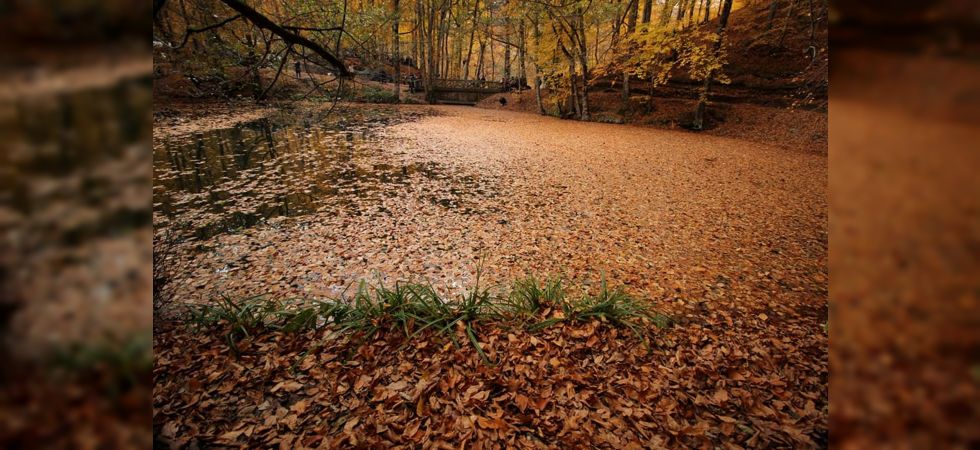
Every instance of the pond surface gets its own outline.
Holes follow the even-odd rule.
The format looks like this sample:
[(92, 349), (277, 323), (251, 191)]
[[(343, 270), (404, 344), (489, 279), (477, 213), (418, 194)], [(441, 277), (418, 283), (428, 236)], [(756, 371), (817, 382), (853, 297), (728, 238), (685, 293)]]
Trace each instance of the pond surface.
[[(177, 229), (183, 237), (201, 240), (255, 226), (274, 218), (344, 211), (346, 215), (392, 214), (381, 204), (381, 200), (411, 193), (434, 204), (463, 213), (474, 212), (467, 196), (486, 194), (485, 188), (473, 176), (450, 174), (444, 165), (430, 161), (408, 161), (395, 142), (384, 139), (384, 127), (393, 123), (417, 118), (418, 114), (375, 112), (369, 117), (352, 118), (345, 114), (314, 112), (280, 111), (268, 117), (223, 128), (158, 139), (154, 146), (154, 207), (156, 227)], [(423, 182), (434, 182), (443, 188), (434, 188)]]

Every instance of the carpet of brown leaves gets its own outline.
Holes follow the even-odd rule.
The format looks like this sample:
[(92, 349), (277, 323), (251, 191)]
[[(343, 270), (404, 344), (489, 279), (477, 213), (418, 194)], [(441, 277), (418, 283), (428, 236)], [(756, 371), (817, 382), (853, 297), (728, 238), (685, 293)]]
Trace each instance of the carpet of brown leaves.
[[(492, 283), (531, 273), (560, 273), (574, 280), (596, 279), (599, 272), (677, 319), (676, 326), (658, 333), (651, 352), (611, 328), (594, 324), (556, 326), (536, 335), (488, 323), (477, 331), (495, 365), (484, 365), (471, 347), (458, 348), (433, 336), (405, 344), (392, 334), (358, 346), (339, 336), (262, 334), (241, 344), (243, 356), (236, 360), (217, 334), (192, 333), (179, 322), (161, 321), (155, 337), (154, 423), (158, 438), (175, 443), (294, 447), (389, 446), (398, 444), (452, 447), (532, 447), (825, 446), (827, 441), (827, 156), (719, 137), (615, 125), (571, 122), (525, 114), (440, 106), (440, 114), (383, 128), (379, 137), (384, 152), (350, 163), (368, 171), (381, 161), (397, 165), (434, 164), (438, 170), (412, 174), (406, 182), (383, 187), (380, 195), (334, 193), (339, 201), (322, 203), (310, 214), (278, 218), (244, 229), (186, 243), (175, 256), (178, 266), (168, 294), (182, 304), (206, 302), (218, 294), (327, 297), (357, 278), (427, 278), (448, 291), (467, 284), (481, 255)], [(293, 138), (285, 148), (300, 148), (327, 141), (314, 133)]]
[(976, 175), (980, 162), (976, 148), (980, 138), (978, 102), (968, 100), (975, 95), (980, 68), (964, 59), (932, 55), (899, 54), (865, 49), (846, 49), (834, 54), (840, 76), (835, 79), (831, 141), (834, 170), (830, 179), (833, 253), (829, 261), (833, 271), (831, 329), (834, 343), (829, 353), (834, 371), (830, 389), (835, 402), (830, 416), (835, 447), (847, 449), (884, 448), (900, 446), (926, 448), (971, 448), (980, 443), (980, 352), (980, 244), (980, 197), (977, 193)]

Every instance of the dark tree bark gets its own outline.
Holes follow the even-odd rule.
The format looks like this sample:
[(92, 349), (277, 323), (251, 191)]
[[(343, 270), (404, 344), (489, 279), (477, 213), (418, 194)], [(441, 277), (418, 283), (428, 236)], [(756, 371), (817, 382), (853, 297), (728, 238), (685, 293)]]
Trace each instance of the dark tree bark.
[[(710, 87), (713, 77), (713, 71), (709, 71), (701, 91), (692, 127), (696, 130), (702, 130), (704, 125), (704, 119)], [(714, 55), (718, 54), (723, 44), (724, 33), (726, 28), (732, 5), (732, 0), (723, 0), (723, 5), (721, 13), (719, 17), (718, 39), (715, 44), (713, 49)]]
[(638, 17), (639, 7), (639, 0), (630, 0), (627, 6), (629, 12), (627, 18), (627, 32), (630, 33), (634, 32), (635, 30)]
[[(503, 76), (503, 79), (509, 83), (511, 76), (511, 45), (505, 43), (504, 46)], [(505, 24), (505, 30), (506, 36), (505, 40), (509, 42), (511, 38), (510, 33), (510, 28), (509, 22)]]
[[(628, 10), (627, 25), (627, 29), (626, 31), (627, 37), (635, 32), (638, 15), (639, 5), (639, 0), (630, 0), (627, 6)], [(627, 110), (630, 96), (630, 76), (628, 72), (624, 72), (623, 77), (622, 100), (622, 108), (624, 112)]]
[(469, 68), (471, 61), (473, 45), (478, 23), (479, 6), (480, 0), (475, 0), (472, 15), (473, 26), (472, 26), (469, 40), (469, 44), (467, 48), (467, 54), (465, 62), (463, 77), (465, 79), (469, 79)]
[(394, 94), (397, 102), (400, 102), (401, 70), (400, 38), (399, 33), (400, 13), (399, 0), (392, 0), (393, 12), (393, 23), (392, 28), (395, 72), (394, 89)]
[[(344, 0), (341, 20), (340, 29), (343, 30), (346, 26), (346, 22), (348, 10), (348, 1)], [(343, 35), (343, 32), (338, 32), (335, 41), (334, 49), (334, 53), (340, 55), (340, 47)]]
[(675, 0), (664, 0), (663, 7), (660, 14), (659, 21), (660, 25), (666, 25), (670, 21), (670, 17), (674, 4)]
[(644, 5), (642, 16), (642, 23), (645, 24), (651, 23), (650, 22), (652, 14), (653, 2), (652, 0), (645, 0)]
[(580, 10), (577, 13), (578, 48), (579, 48), (578, 54), (582, 70), (582, 88), (580, 92), (581, 98), (582, 114), (581, 116), (582, 120), (591, 120), (588, 93), (588, 84), (590, 77), (588, 62), (588, 58), (586, 34), (586, 26), (584, 20), (584, 12)]
[[(539, 114), (544, 115), (546, 114), (543, 104), (541, 94), (541, 83), (539, 69), (537, 62), (537, 56), (533, 60), (535, 72), (534, 82), (535, 96)], [(537, 19), (532, 19), (532, 24), (534, 40), (535, 50), (539, 50), (540, 36), (541, 35)]]
[(524, 20), (522, 18), (519, 23), (519, 67), (518, 92), (521, 92), (525, 83), (527, 78), (526, 65), (526, 29)]
[(779, 0), (772, 0), (770, 4), (768, 16), (767, 21), (766, 30), (770, 30), (772, 28), (774, 21), (779, 5)]
[(166, 0), (153, 0), (153, 15), (155, 19), (166, 3)]
[(481, 39), (479, 45), (480, 43), (480, 49), (475, 77), (477, 79), (481, 79), (485, 78), (484, 69), (484, 59), (486, 48), (486, 42)]

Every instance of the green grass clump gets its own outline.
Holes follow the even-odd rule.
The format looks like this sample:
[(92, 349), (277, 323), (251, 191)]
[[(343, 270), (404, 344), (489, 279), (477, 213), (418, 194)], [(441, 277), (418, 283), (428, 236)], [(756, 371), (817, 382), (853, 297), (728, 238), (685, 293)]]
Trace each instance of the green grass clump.
[(561, 279), (553, 278), (541, 283), (533, 275), (523, 279), (519, 279), (513, 282), (511, 290), (505, 301), (504, 306), (513, 314), (524, 317), (532, 317), (538, 314), (547, 306), (564, 304), (565, 292)]
[(328, 301), (314, 301), (305, 302), (302, 301), (295, 305), (280, 305), (273, 313), (276, 319), (277, 328), (290, 333), (295, 333), (318, 329), (329, 323), (340, 323), (347, 320), (353, 309), (345, 303)]
[(548, 318), (527, 327), (531, 331), (537, 331), (564, 321), (575, 321), (582, 322), (592, 320), (607, 322), (615, 326), (629, 329), (639, 338), (643, 339), (649, 322), (661, 329), (670, 325), (670, 319), (666, 316), (653, 312), (648, 303), (635, 298), (626, 293), (622, 287), (611, 289), (603, 276), (598, 291), (594, 294), (585, 294), (576, 298), (568, 298), (560, 281), (551, 281), (540, 287), (533, 279), (519, 282), (520, 286), (515, 285), (512, 295), (517, 294), (520, 301), (516, 302), (524, 310), (524, 305), (534, 305), (538, 298), (538, 309), (544, 305), (562, 310), (559, 317)]
[(358, 100), (370, 103), (398, 103), (398, 98), (391, 90), (378, 88), (373, 86), (367, 86), (358, 94)]
[(566, 317), (574, 320), (581, 321), (596, 319), (610, 322), (614, 325), (627, 328), (642, 339), (645, 326), (644, 321), (649, 321), (661, 328), (669, 325), (669, 320), (666, 316), (655, 314), (642, 302), (627, 294), (621, 286), (611, 290), (603, 277), (598, 292), (594, 295), (587, 294), (572, 302), (566, 307)]
[(340, 322), (340, 331), (354, 330), (369, 336), (383, 329), (402, 330), (410, 338), (430, 328), (441, 334), (446, 334), (456, 343), (453, 326), (462, 326), (470, 342), (484, 360), (489, 361), (477, 340), (473, 324), (483, 319), (496, 315), (493, 302), (494, 297), (489, 290), (480, 288), (478, 272), (476, 285), (456, 301), (447, 300), (430, 284), (395, 283), (394, 288), (388, 288), (383, 285), (374, 286), (361, 282), (355, 295), (349, 301), (351, 308), (350, 313), (346, 320)]
[(211, 328), (217, 325), (227, 326), (227, 331), (224, 336), (225, 341), (235, 353), (239, 353), (237, 343), (240, 339), (248, 337), (254, 332), (267, 327), (271, 318), (279, 311), (280, 303), (266, 300), (264, 296), (255, 296), (236, 301), (224, 295), (212, 304), (190, 306), (188, 322), (200, 329), (205, 328)]
[(634, 298), (620, 288), (611, 289), (603, 277), (598, 292), (570, 299), (561, 278), (549, 278), (543, 282), (532, 276), (514, 281), (504, 293), (481, 287), (479, 269), (474, 286), (456, 299), (442, 295), (430, 284), (398, 282), (391, 288), (381, 283), (374, 285), (361, 281), (352, 296), (344, 294), (333, 300), (271, 302), (259, 296), (235, 302), (224, 296), (213, 304), (191, 308), (189, 322), (199, 327), (225, 326), (228, 345), (238, 354), (236, 342), (264, 328), (293, 333), (310, 331), (328, 326), (341, 333), (352, 333), (366, 340), (382, 331), (401, 331), (409, 340), (427, 330), (446, 336), (459, 348), (456, 329), (461, 331), (483, 360), (489, 362), (477, 338), (476, 325), (482, 321), (515, 322), (526, 324), (528, 331), (537, 331), (564, 321), (582, 322), (597, 320), (630, 330), (646, 344), (645, 336), (650, 324), (660, 327), (669, 326), (669, 318), (652, 312), (648, 303)]

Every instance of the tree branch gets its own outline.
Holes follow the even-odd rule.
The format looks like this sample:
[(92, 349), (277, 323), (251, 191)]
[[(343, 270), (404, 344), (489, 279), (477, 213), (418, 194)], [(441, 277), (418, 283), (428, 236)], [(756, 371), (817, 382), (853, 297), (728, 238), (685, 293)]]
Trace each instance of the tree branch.
[(239, 13), (258, 27), (266, 29), (279, 36), (285, 41), (290, 44), (298, 45), (309, 49), (332, 65), (337, 72), (339, 76), (346, 77), (353, 75), (343, 62), (320, 45), (275, 23), (267, 17), (249, 6), (240, 0), (220, 0), (225, 4)]
[(274, 78), (270, 83), (260, 94), (257, 98), (260, 101), (265, 99), (267, 95), (272, 89), (275, 85), (279, 78), (288, 59), (288, 57), (291, 53), (292, 47), (293, 46), (289, 45), (286, 48), (284, 56), (282, 54), (281, 60)]
[(343, 27), (338, 26), (334, 27), (325, 28), (307, 27), (289, 26), (283, 25), (283, 28), (294, 31), (315, 31), (319, 32), (336, 31), (343, 31)]
[(214, 24), (199, 28), (187, 28), (181, 43), (174, 48), (180, 49), (186, 45), (191, 35), (194, 34), (218, 28), (227, 24), (242, 17), (241, 14), (238, 14), (222, 21)]

